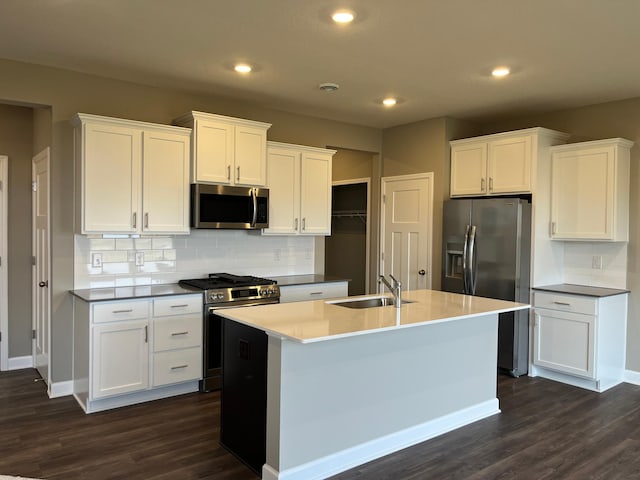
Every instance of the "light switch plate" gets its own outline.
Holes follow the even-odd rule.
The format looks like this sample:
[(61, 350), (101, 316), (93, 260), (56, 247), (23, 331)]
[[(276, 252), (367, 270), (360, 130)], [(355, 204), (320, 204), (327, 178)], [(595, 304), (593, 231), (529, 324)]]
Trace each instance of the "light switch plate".
[(103, 263), (102, 258), (102, 253), (92, 253), (91, 256), (91, 263), (92, 267), (97, 268), (98, 268), (102, 267)]
[(600, 255), (596, 255), (592, 256), (592, 269), (597, 269), (601, 270), (602, 268), (602, 256)]
[(138, 266), (143, 266), (144, 264), (144, 252), (136, 252), (135, 255), (135, 265)]

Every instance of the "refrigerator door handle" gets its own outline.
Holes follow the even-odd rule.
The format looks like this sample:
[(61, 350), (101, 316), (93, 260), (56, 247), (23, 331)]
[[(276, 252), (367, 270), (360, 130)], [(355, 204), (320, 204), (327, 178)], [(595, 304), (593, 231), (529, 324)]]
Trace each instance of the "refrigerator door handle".
[(475, 295), (477, 275), (477, 267), (475, 259), (475, 252), (476, 230), (476, 226), (472, 225), (470, 229), (470, 238), (468, 247), (469, 283), (469, 289), (468, 294)]
[(470, 290), (469, 279), (468, 249), (469, 241), (470, 225), (466, 225), (465, 235), (464, 235), (463, 258), (462, 266), (463, 268), (463, 293), (468, 294)]

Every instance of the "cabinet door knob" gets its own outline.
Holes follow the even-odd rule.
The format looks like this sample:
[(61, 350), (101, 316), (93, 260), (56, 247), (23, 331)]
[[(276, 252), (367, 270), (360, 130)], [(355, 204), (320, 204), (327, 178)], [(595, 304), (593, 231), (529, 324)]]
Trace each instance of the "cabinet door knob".
[(426, 273), (427, 272), (423, 269), (422, 269), (418, 271), (418, 274), (422, 276), (424, 276)]
[(240, 180), (240, 166), (238, 166), (237, 169), (237, 181), (239, 184)]
[(481, 180), (481, 191), (484, 192), (485, 190), (485, 180), (483, 177)]
[(40, 281), (38, 285), (40, 287), (46, 287), (48, 286), (48, 282), (46, 281)]

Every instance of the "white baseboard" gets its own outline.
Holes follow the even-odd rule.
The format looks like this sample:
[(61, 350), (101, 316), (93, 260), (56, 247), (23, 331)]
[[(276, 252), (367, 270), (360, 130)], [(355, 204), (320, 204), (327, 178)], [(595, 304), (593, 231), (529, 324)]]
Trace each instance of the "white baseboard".
[(262, 480), (318, 480), (326, 478), (375, 459), (430, 439), (500, 412), (498, 400), (492, 399), (465, 409), (386, 436), (375, 439), (353, 447), (304, 464), (295, 466), (280, 472), (266, 463), (262, 469)]
[(73, 380), (57, 382), (52, 382), (49, 388), (49, 397), (54, 398), (66, 396), (73, 394)]
[(623, 378), (626, 383), (628, 383), (636, 385), (640, 385), (640, 372), (631, 370), (625, 370), (624, 372), (624, 376)]
[(33, 358), (30, 354), (29, 356), (13, 357), (8, 358), (8, 370), (15, 370), (29, 368), (33, 368)]

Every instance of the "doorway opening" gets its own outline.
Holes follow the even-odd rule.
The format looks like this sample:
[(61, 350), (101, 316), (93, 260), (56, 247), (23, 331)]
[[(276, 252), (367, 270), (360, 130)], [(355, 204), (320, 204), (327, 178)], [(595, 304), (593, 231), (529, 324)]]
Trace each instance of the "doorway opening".
[(370, 223), (369, 219), (370, 205), (370, 178), (340, 181), (333, 183), (332, 194), (331, 236), (325, 239), (325, 274), (350, 279), (348, 295), (360, 295), (365, 294), (369, 291), (370, 239)]

